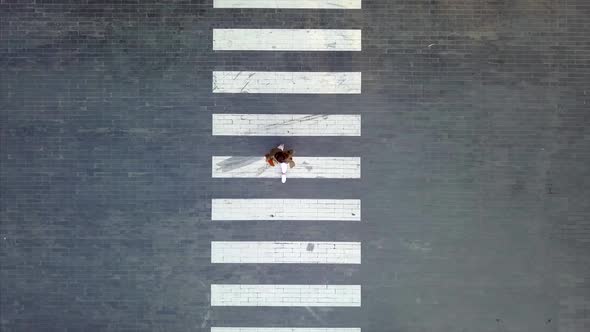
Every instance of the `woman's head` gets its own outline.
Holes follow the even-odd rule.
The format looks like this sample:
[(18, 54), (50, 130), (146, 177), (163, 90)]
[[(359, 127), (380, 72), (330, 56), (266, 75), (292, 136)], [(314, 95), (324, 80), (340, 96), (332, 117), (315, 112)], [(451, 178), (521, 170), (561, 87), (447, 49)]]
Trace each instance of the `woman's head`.
[(274, 157), (279, 163), (283, 163), (284, 162), (288, 159), (288, 155), (284, 152), (280, 151), (276, 153), (275, 153)]

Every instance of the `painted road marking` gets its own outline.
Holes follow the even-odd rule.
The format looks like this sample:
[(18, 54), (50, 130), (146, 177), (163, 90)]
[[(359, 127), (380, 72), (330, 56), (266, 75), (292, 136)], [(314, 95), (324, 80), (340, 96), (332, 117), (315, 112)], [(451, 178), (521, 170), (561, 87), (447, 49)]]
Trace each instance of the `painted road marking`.
[(312, 327), (310, 328), (276, 327), (216, 327), (211, 327), (210, 332), (361, 332), (361, 328), (324, 328)]
[(361, 307), (361, 285), (295, 285), (257, 284), (244, 285), (242, 284), (211, 284), (211, 306), (267, 306), (290, 307)]
[(245, 241), (211, 241), (211, 263), (263, 263), (276, 264), (280, 263), (305, 264), (361, 264), (361, 242), (311, 242), (307, 241), (297, 242)]
[(362, 0), (214, 0), (214, 8), (281, 8), (304, 9), (361, 9), (362, 4)]
[(211, 216), (212, 220), (310, 220), (318, 221), (320, 220), (341, 221), (361, 221), (361, 201), (357, 199), (212, 199), (212, 203)]
[(214, 71), (212, 78), (212, 89), (213, 93), (246, 93), (275, 94), (361, 94), (361, 72), (268, 72), (246, 71)]
[[(361, 157), (312, 157), (298, 156), (293, 158), (297, 165), (287, 171), (288, 178), (322, 178), (345, 179), (359, 179), (361, 176)], [(281, 171), (280, 167), (272, 167), (268, 164), (263, 156), (212, 156), (212, 178), (281, 178)]]
[(312, 29), (213, 29), (213, 50), (218, 51), (361, 51), (361, 30)]
[(357, 114), (349, 115), (305, 114), (212, 114), (212, 132), (214, 136), (300, 136), (361, 136), (361, 116)]

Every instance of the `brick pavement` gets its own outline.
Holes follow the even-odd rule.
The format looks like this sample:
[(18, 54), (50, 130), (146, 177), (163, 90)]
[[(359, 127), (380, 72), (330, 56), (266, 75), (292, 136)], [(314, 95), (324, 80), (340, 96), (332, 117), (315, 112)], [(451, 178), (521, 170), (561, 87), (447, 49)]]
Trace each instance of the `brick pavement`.
[[(210, 331), (210, 326), (359, 327), (364, 331), (404, 332), (439, 331), (587, 331), (589, 326), (588, 167), (588, 42), (589, 6), (584, 0), (558, 0), (502, 2), (429, 1), (364, 1), (361, 9), (213, 9), (213, 1), (141, 1), (83, 1), (22, 1), (0, 1), (1, 208), (0, 213), (0, 324), (2, 331)], [(362, 137), (286, 137), (282, 141), (303, 156), (362, 157), (362, 180), (296, 179), (285, 193), (277, 179), (211, 179), (211, 155), (257, 155), (280, 142), (276, 138), (211, 136), (211, 114), (362, 114)], [(210, 241), (270, 241), (362, 241), (362, 265), (212, 264)], [(211, 198), (307, 198), (362, 199), (363, 222), (211, 221)], [(362, 308), (210, 307), (210, 284), (362, 285)], [(362, 95), (268, 95), (212, 93), (212, 71), (362, 72)], [(212, 52), (212, 29), (362, 29), (362, 52)]]

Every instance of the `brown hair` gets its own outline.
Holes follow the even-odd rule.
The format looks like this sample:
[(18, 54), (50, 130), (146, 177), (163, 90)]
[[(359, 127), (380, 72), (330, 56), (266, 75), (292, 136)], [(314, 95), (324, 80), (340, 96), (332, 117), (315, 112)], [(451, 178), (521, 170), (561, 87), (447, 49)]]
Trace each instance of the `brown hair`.
[(288, 160), (288, 154), (284, 152), (280, 151), (276, 153), (275, 153), (274, 157), (279, 163), (283, 163), (287, 158)]

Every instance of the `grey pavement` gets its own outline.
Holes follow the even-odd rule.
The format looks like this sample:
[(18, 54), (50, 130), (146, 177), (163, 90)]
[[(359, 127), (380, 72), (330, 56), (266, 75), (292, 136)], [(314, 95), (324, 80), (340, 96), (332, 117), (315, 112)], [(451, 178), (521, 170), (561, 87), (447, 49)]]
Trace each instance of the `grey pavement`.
[[(213, 10), (211, 1), (68, 1), (0, 0), (0, 160), (0, 331), (209, 331), (210, 326), (362, 327), (363, 332), (590, 332), (590, 2), (583, 0), (452, 1), (446, 0), (364, 0), (362, 10)], [(302, 155), (363, 157), (361, 180), (300, 179), (289, 181), (288, 188), (275, 179), (211, 179), (211, 155), (260, 155), (282, 141)], [(273, 240), (362, 241), (362, 265), (211, 265), (210, 240)], [(212, 308), (209, 304), (210, 283), (362, 284), (362, 308)], [(362, 71), (362, 95), (212, 95), (211, 70)], [(215, 197), (232, 198), (362, 198), (362, 223), (298, 222), (210, 222), (210, 200)], [(212, 52), (212, 28), (264, 28), (363, 29), (363, 52)], [(362, 137), (212, 137), (211, 113), (309, 113), (362, 115)]]

